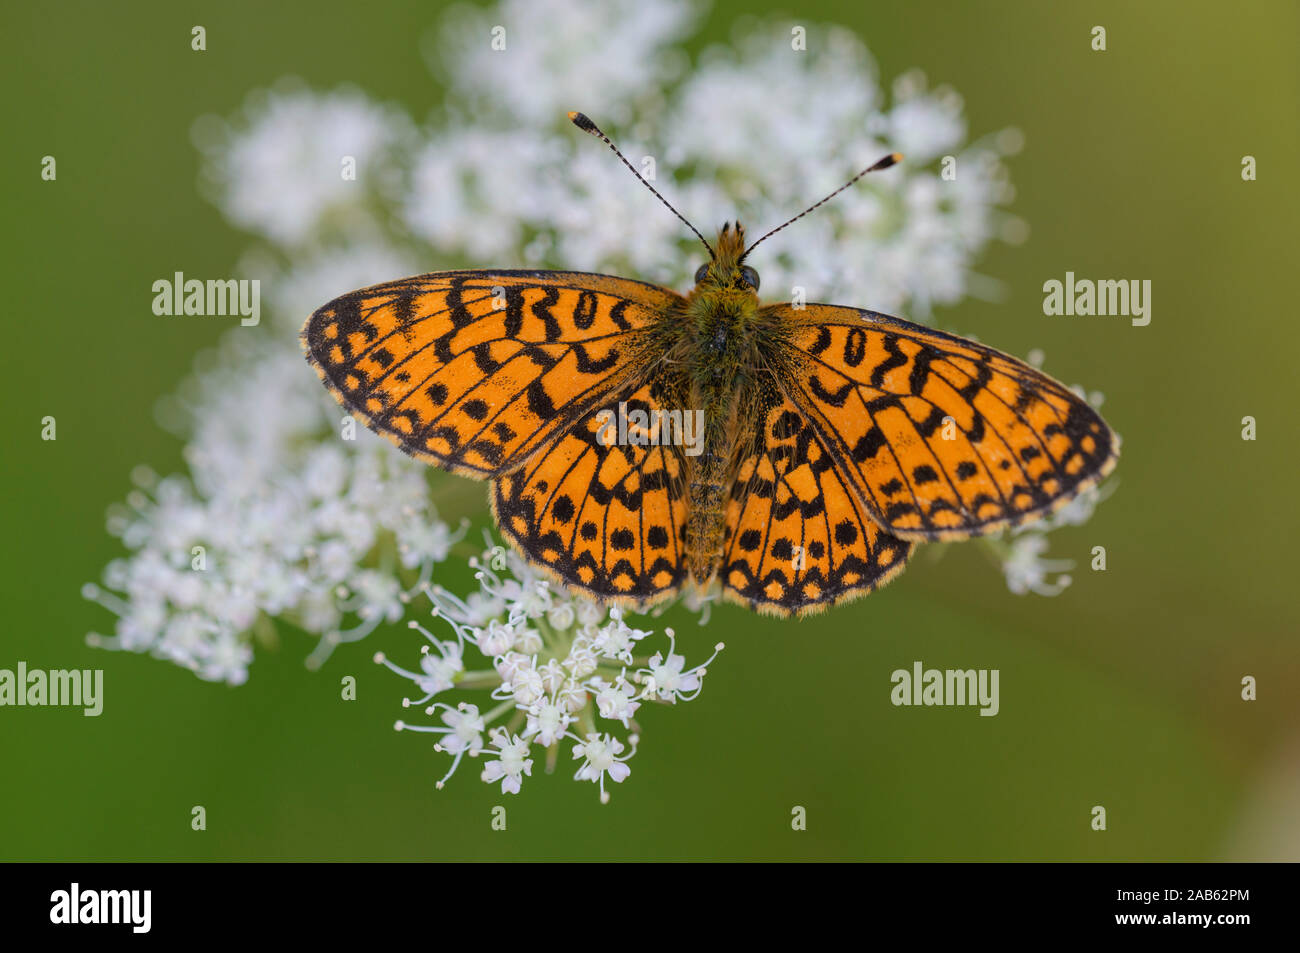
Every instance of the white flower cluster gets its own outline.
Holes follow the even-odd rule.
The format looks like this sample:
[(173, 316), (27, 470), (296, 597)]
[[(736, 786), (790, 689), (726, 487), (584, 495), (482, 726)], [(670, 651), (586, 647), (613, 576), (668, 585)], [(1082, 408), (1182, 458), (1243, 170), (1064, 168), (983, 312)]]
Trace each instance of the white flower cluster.
[[(379, 653), (374, 660), (414, 683), (420, 697), (403, 699), (403, 707), (424, 706), (425, 715), (440, 716), (440, 727), (396, 722), (396, 729), (440, 735), (434, 750), (453, 756), (452, 765), (437, 785), (441, 789), (466, 756), (487, 758), (480, 778), (487, 783), (500, 782), (503, 793), (519, 793), (523, 777), (531, 774), (534, 747), (546, 754), (548, 771), (553, 768), (563, 741), (572, 742), (572, 758), (581, 762), (573, 778), (598, 784), (602, 803), (609, 801), (605, 780), (621, 783), (630, 773), (629, 759), (635, 754), (639, 736), (634, 715), (645, 701), (673, 704), (694, 699), (701, 690), (707, 666), (724, 646), (719, 642), (706, 662), (687, 669), (671, 628), (663, 630), (669, 641), (668, 653), (638, 654), (639, 644), (654, 633), (629, 626), (622, 611), (553, 589), (549, 581), (512, 553), (497, 545), (472, 562), (481, 588), (464, 600), (435, 585), (424, 586), (434, 606), (433, 615), (451, 626), (455, 638), (441, 639), (415, 620), (408, 623), (425, 637), (418, 670), (403, 669)], [(437, 698), (450, 690), (488, 691), (494, 704), (487, 712), (464, 700), (454, 705)], [(466, 652), (472, 648), (489, 667), (467, 670)], [(611, 731), (615, 724), (630, 732), (626, 744)]]
[(246, 348), (247, 338), (232, 335), (217, 366), (195, 379), (195, 390), (180, 403), (192, 413), (186, 454), (193, 476), (159, 478), (142, 466), (132, 475), (137, 487), (109, 516), (109, 528), (132, 553), (106, 567), (103, 587), (88, 583), (83, 592), (118, 615), (114, 637), (91, 633), (89, 641), (102, 647), (152, 653), (193, 669), (201, 678), (239, 684), (246, 680), (252, 653), (250, 636), (261, 631), (271, 635), (270, 618), (281, 618), (321, 637), (312, 661), (320, 663), (337, 643), (361, 638), (382, 622), (402, 619), (409, 589), (428, 580), (434, 563), (444, 559), (457, 536), (439, 519), (431, 504), (424, 468), (360, 427), (355, 442), (339, 439), (340, 416), (297, 354), (279, 347), (261, 355), (228, 351)]
[[(454, 111), (418, 151), (400, 213), (412, 232), (436, 249), (475, 261), (607, 271), (678, 286), (687, 283), (704, 252), (684, 228), (607, 153), (567, 125), (567, 111), (582, 110), (614, 136), (629, 159), (708, 237), (725, 221), (738, 217), (756, 239), (761, 228), (776, 226), (890, 151), (904, 151), (906, 161), (885, 175), (870, 176), (763, 249), (752, 263), (765, 278), (765, 295), (789, 298), (797, 285), (807, 298), (928, 316), (932, 304), (957, 302), (968, 292), (991, 290), (991, 283), (970, 273), (974, 256), (993, 236), (1022, 240), (1026, 226), (998, 207), (1014, 197), (1001, 159), (1021, 149), (1021, 134), (1012, 128), (968, 144), (960, 97), (948, 89), (929, 90), (919, 71), (894, 82), (891, 103), (877, 83), (874, 63), (859, 39), (841, 28), (808, 28), (807, 49), (795, 50), (788, 24), (753, 25), (732, 47), (713, 47), (687, 72), (667, 44), (688, 32), (701, 10), (691, 3), (618, 0), (595, 7), (575, 0), (505, 0), (496, 10), (459, 14), (426, 49), (445, 77)], [(505, 27), (504, 50), (491, 49), (493, 26)], [(956, 176), (944, 178), (937, 163), (947, 155)]]
[[(584, 110), (616, 136), (630, 160), (707, 233), (724, 220), (740, 216), (755, 237), (891, 150), (908, 154), (901, 166), (868, 178), (760, 249), (765, 297), (780, 298), (801, 286), (809, 299), (861, 305), (915, 317), (991, 286), (971, 270), (976, 254), (994, 237), (1018, 241), (1026, 227), (1000, 208), (1013, 197), (1002, 159), (1021, 148), (1015, 129), (968, 141), (959, 97), (908, 73), (884, 92), (865, 46), (844, 29), (807, 25), (804, 50), (785, 23), (753, 23), (730, 46), (710, 48), (692, 65), (680, 51), (703, 12), (696, 0), (504, 0), (495, 7), (450, 12), (422, 51), (445, 84), (445, 103), (425, 125), (353, 88), (317, 93), (292, 80), (252, 95), (239, 115), (197, 120), (193, 138), (203, 157), (202, 186), (233, 223), (256, 237), (240, 273), (262, 279), (273, 321), (235, 330), (161, 415), (185, 440), (189, 475), (159, 479), (147, 472), (108, 523), (130, 551), (85, 592), (119, 616), (112, 636), (91, 635), (97, 644), (170, 658), (213, 680), (244, 681), (257, 640), (281, 618), (323, 638), (311, 659), (319, 663), (335, 645), (404, 616), (404, 604), (457, 536), (433, 511), (428, 488), (452, 488), (447, 478), (405, 457), (361, 428), (350, 440), (341, 412), (300, 356), (296, 333), (307, 314), (340, 292), (421, 271), (457, 267), (550, 267), (605, 271), (684, 288), (703, 254), (690, 235), (604, 149), (567, 123), (568, 110)], [(616, 682), (600, 649), (575, 637), (557, 666), (577, 650), (594, 652), (598, 669), (577, 682), (601, 711), (619, 712), (643, 700), (644, 684)], [(1051, 591), (1038, 542), (1027, 543), (1005, 563), (1012, 590)], [(559, 706), (557, 677), (524, 666), (539, 624), (502, 621), (522, 643), (502, 652), (512, 678), (536, 675)], [(583, 727), (584, 770), (614, 777), (623, 756), (612, 740)], [(501, 778), (518, 777), (528, 765), (512, 737), (497, 735)], [(538, 711), (531, 739), (558, 730), (554, 714)], [(623, 620), (574, 621), (603, 631)], [(545, 621), (557, 639), (577, 630)]]
[[(236, 226), (262, 236), (282, 250), (314, 247), (326, 222), (337, 231), (364, 232), (379, 228), (373, 213), (379, 208), (380, 194), (396, 188), (394, 157), (399, 150), (409, 147), (414, 131), (409, 119), (398, 109), (375, 104), (357, 89), (345, 88), (318, 95), (291, 78), (269, 91), (259, 90), (249, 95), (237, 127), (216, 116), (203, 116), (194, 123), (193, 140), (207, 157), (200, 186)], [(349, 168), (369, 170), (367, 175), (348, 176)]]

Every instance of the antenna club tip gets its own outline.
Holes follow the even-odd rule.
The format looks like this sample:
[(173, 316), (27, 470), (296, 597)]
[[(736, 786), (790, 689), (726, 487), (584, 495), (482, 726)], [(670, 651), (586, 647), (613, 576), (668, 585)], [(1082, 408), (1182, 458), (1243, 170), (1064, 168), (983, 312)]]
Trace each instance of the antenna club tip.
[(575, 111), (570, 111), (567, 116), (576, 126), (584, 131), (595, 134), (596, 132), (596, 126), (585, 114)]

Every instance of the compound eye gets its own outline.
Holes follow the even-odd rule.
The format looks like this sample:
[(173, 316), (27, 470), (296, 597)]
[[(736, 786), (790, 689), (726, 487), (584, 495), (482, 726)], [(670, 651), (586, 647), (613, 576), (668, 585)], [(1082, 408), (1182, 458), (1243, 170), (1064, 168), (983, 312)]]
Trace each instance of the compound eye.
[(707, 276), (709, 268), (709, 264), (706, 263), (699, 268), (695, 274), (695, 283), (698, 284), (704, 281)]
[(755, 291), (759, 290), (760, 282), (758, 273), (752, 268), (748, 266), (742, 266), (740, 273), (741, 281)]

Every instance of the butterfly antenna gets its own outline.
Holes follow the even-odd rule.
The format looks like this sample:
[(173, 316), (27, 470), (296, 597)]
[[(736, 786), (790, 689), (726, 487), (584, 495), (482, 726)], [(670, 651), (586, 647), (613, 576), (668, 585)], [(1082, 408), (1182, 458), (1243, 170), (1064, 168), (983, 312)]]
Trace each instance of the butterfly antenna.
[(618, 157), (623, 163), (659, 200), (666, 207), (695, 234), (709, 251), (711, 258), (716, 258), (715, 252), (701, 233), (674, 208), (654, 187), (650, 185), (623, 155), (614, 144), (585, 114), (578, 112), (569, 112), (568, 117), (578, 128), (602, 140)]
[(902, 160), (903, 156), (898, 153), (891, 153), (860, 172), (843, 185), (816, 203), (779, 226), (766, 233), (748, 247), (742, 256), (741, 260), (765, 240), (821, 206), (837, 195), (850, 187), (868, 173), (889, 168)]

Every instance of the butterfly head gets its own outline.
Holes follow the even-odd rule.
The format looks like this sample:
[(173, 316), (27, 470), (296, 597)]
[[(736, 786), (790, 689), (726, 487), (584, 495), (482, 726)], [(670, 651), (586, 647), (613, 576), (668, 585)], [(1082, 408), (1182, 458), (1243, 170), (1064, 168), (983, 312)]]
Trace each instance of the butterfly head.
[(737, 221), (733, 227), (732, 223), (725, 223), (719, 234), (713, 259), (700, 266), (695, 275), (696, 290), (713, 289), (734, 290), (756, 294), (760, 283), (758, 272), (743, 263), (746, 251), (743, 226)]

